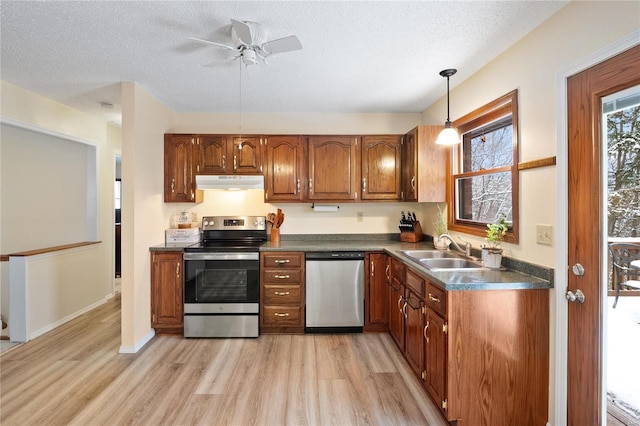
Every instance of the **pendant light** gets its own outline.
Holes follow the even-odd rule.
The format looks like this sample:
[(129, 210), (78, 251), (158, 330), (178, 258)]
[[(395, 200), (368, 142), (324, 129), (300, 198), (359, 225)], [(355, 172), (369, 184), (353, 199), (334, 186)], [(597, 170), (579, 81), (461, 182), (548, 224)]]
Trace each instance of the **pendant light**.
[(436, 143), (442, 145), (452, 145), (460, 143), (460, 138), (456, 130), (452, 126), (450, 119), (449, 106), (449, 77), (455, 74), (458, 71), (455, 69), (446, 69), (439, 73), (442, 77), (446, 77), (447, 81), (447, 119), (445, 123), (445, 128), (441, 132), (438, 137)]

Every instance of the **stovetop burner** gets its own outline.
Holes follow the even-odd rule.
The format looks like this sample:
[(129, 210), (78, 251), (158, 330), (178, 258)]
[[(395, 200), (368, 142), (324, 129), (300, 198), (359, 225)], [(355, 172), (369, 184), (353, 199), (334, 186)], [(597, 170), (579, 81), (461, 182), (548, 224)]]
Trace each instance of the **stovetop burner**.
[(262, 216), (206, 216), (202, 218), (202, 240), (199, 242), (185, 248), (185, 252), (189, 252), (256, 251), (267, 240), (266, 227), (266, 218)]

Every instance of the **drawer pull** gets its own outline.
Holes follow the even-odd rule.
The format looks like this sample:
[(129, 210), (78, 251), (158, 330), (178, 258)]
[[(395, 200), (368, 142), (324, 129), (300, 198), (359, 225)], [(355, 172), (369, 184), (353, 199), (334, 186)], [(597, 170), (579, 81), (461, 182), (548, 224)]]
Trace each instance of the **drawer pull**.
[(288, 317), (289, 315), (289, 313), (275, 313), (274, 316), (281, 317)]
[(281, 279), (289, 279), (290, 277), (290, 275), (274, 275), (274, 278)]
[(288, 291), (283, 292), (277, 291), (275, 291), (274, 294), (280, 296), (285, 296), (290, 294), (290, 292)]
[(285, 264), (290, 262), (290, 260), (288, 259), (276, 259), (274, 262), (278, 264)]
[(434, 297), (430, 292), (428, 296), (431, 301), (436, 303), (440, 303), (440, 299), (436, 297)]

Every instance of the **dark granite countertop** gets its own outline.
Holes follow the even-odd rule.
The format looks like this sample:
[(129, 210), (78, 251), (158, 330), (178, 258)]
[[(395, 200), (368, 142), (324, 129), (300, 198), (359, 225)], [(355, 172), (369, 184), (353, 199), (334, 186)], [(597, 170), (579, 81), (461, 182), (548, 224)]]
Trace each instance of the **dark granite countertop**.
[[(462, 270), (440, 271), (431, 271), (402, 253), (405, 250), (430, 250), (434, 249), (432, 242), (407, 243), (394, 240), (386, 234), (374, 235), (374, 237), (350, 235), (335, 236), (319, 235), (298, 235), (276, 242), (267, 241), (264, 245), (260, 247), (260, 251), (302, 251), (306, 252), (319, 251), (347, 251), (386, 252), (401, 261), (406, 265), (430, 281), (447, 291), (464, 290), (499, 290), (522, 289), (548, 289), (553, 288), (554, 269), (537, 265), (515, 259), (503, 258), (503, 268), (496, 270), (491, 269), (466, 271)], [(150, 248), (151, 251), (180, 251), (185, 247), (194, 243), (161, 244)]]

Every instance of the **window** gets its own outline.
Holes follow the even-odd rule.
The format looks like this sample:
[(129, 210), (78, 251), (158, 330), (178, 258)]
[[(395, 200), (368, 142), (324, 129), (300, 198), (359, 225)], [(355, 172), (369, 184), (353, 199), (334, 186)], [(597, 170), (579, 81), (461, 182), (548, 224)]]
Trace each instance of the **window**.
[(449, 212), (449, 228), (461, 232), (482, 236), (486, 235), (486, 224), (494, 222), (504, 215), (509, 225), (509, 231), (505, 237), (505, 241), (518, 243), (518, 173), (517, 90), (516, 90), (484, 106), (453, 123), (462, 136), (462, 143), (452, 151), (452, 173), (449, 197), (449, 205), (454, 207)]

